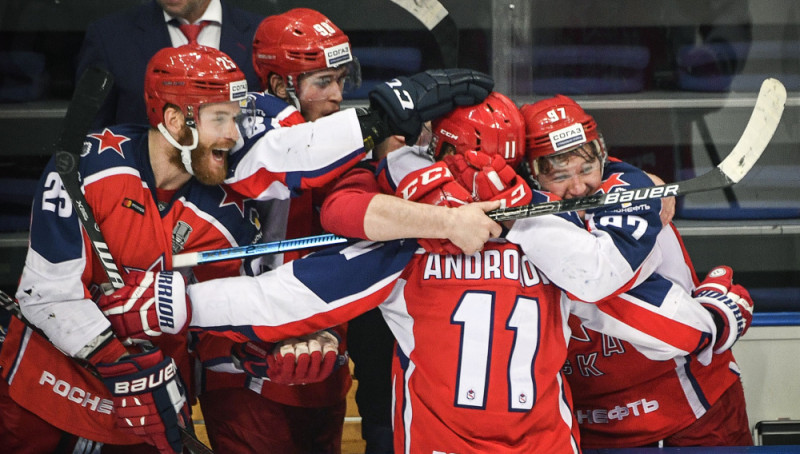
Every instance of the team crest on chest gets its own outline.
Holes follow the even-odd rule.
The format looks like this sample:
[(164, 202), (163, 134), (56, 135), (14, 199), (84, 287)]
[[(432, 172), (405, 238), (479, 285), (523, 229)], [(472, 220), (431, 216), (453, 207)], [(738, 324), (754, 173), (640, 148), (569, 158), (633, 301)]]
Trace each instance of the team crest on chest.
[(96, 134), (92, 134), (89, 136), (96, 139), (99, 141), (98, 150), (98, 154), (100, 154), (106, 150), (110, 149), (118, 153), (122, 157), (124, 158), (124, 154), (122, 150), (121, 144), (131, 139), (122, 135), (115, 135), (112, 131), (107, 128), (105, 128), (102, 133)]

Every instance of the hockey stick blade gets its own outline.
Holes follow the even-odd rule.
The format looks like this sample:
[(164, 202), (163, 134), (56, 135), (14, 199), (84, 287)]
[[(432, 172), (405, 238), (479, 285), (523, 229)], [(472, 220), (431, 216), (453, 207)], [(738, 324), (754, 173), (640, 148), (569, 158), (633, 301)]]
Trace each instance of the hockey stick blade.
[(173, 268), (181, 268), (190, 267), (200, 264), (265, 255), (315, 247), (327, 246), (347, 242), (347, 238), (331, 234), (320, 235), (258, 244), (199, 252), (179, 254), (175, 255), (172, 262)]
[(489, 217), (496, 221), (504, 221), (572, 211), (578, 211), (642, 200), (678, 196), (692, 193), (726, 188), (739, 182), (749, 172), (765, 150), (779, 124), (786, 100), (786, 91), (782, 83), (775, 79), (770, 78), (763, 82), (753, 111), (742, 135), (730, 154), (715, 168), (703, 175), (687, 180), (674, 183), (605, 194), (597, 194), (581, 198), (561, 200), (495, 210), (487, 213)]
[[(38, 328), (26, 320), (23, 316), (16, 300), (1, 290), (0, 291), (0, 308), (7, 310), (15, 317), (21, 320), (26, 326), (40, 334), (43, 338), (47, 339), (46, 335)], [(200, 441), (192, 432), (185, 428), (180, 428), (182, 441), (191, 454), (214, 454), (213, 450)], [(79, 362), (80, 366), (89, 369), (95, 376), (97, 372), (90, 368), (84, 363)]]

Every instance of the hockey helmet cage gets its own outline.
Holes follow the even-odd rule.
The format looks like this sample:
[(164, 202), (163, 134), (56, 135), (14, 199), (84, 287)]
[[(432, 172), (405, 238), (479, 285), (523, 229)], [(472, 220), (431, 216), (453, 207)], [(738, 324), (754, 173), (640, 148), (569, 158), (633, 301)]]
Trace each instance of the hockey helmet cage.
[(433, 121), (432, 126), (433, 139), (430, 145), (430, 149), (435, 159), (441, 159), (445, 144), (453, 145), (457, 154), (475, 150), (491, 156), (499, 154), (505, 158), (508, 164), (515, 168), (522, 162), (524, 155), (525, 126), (523, 117), (515, 103), (509, 97), (497, 92), (492, 92), (482, 102), (475, 105), (457, 107), (448, 114)]
[(606, 155), (606, 149), (595, 119), (584, 111), (573, 99), (560, 94), (531, 104), (523, 105), (520, 110), (524, 120), (526, 130), (525, 155), (535, 176), (540, 170), (538, 163), (541, 158), (549, 158), (578, 149), (588, 143), (594, 144), (594, 153), (604, 162)]
[(145, 101), (149, 123), (154, 127), (163, 121), (163, 113), (166, 105), (174, 105), (180, 108), (186, 119), (188, 125), (193, 126), (201, 104), (246, 100), (248, 88), (245, 76), (229, 56), (218, 50), (213, 48), (192, 44), (174, 48), (170, 47), (162, 49), (151, 58), (146, 68), (145, 83)]
[(256, 31), (253, 43), (253, 64), (264, 89), (268, 88), (268, 79), (271, 73), (279, 74), (291, 89), (295, 89), (298, 78), (301, 74), (322, 69), (339, 67), (343, 65), (352, 64), (350, 82), (357, 86), (360, 82), (360, 71), (353, 55), (347, 35), (323, 14), (312, 9), (304, 8), (295, 8), (281, 14), (269, 16), (261, 22)]

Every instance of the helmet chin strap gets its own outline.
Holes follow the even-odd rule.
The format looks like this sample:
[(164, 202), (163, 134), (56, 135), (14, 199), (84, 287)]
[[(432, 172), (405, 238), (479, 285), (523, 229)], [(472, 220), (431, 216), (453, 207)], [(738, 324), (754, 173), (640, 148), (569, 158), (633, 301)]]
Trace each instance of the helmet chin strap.
[(192, 165), (191, 152), (198, 146), (198, 133), (195, 127), (190, 126), (190, 130), (192, 134), (193, 140), (192, 145), (188, 146), (180, 144), (169, 132), (163, 124), (164, 123), (159, 123), (157, 127), (160, 132), (171, 145), (180, 150), (181, 154), (181, 160), (185, 168), (189, 174), (194, 176)]
[(301, 107), (299, 99), (297, 96), (295, 85), (295, 81), (293, 77), (289, 75), (286, 82), (286, 91), (292, 103), (297, 110), (301, 112)]

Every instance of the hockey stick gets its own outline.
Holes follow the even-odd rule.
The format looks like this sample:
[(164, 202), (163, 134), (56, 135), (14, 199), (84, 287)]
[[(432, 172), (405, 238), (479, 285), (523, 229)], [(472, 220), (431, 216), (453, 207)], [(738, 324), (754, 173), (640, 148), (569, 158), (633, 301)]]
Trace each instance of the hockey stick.
[(78, 164), (84, 141), (93, 120), (111, 88), (113, 81), (111, 74), (99, 67), (90, 67), (83, 74), (77, 84), (71, 100), (68, 106), (62, 129), (55, 146), (55, 164), (63, 185), (72, 202), (78, 217), (114, 289), (122, 288), (124, 284), (93, 214), (81, 190), (80, 176), (78, 170)]
[(201, 264), (227, 260), (244, 258), (316, 247), (327, 246), (347, 242), (347, 238), (331, 234), (321, 235), (264, 243), (199, 252), (184, 253), (173, 256), (172, 267), (177, 268), (190, 267)]
[(690, 193), (727, 188), (738, 182), (748, 173), (765, 149), (772, 137), (780, 121), (786, 99), (786, 91), (781, 82), (775, 79), (766, 79), (762, 84), (754, 109), (741, 137), (729, 155), (715, 168), (703, 175), (684, 181), (668, 184), (605, 194), (600, 194), (574, 199), (563, 200), (495, 210), (487, 214), (496, 221), (503, 221), (571, 211), (577, 211), (636, 201), (684, 195)]
[[(84, 142), (93, 120), (113, 85), (113, 78), (109, 72), (98, 67), (90, 67), (81, 75), (67, 109), (62, 129), (55, 145), (55, 166), (80, 221), (109, 279), (110, 286), (102, 285), (104, 292), (108, 294), (123, 287), (124, 283), (89, 205), (82, 193), (78, 165)], [(213, 454), (213, 452), (185, 428), (181, 428), (182, 441), (192, 453), (203, 454)]]
[[(763, 82), (752, 114), (739, 141), (731, 152), (717, 167), (705, 174), (685, 181), (606, 194), (598, 194), (580, 198), (554, 201), (489, 211), (487, 215), (495, 221), (502, 221), (597, 208), (603, 206), (683, 195), (691, 193), (727, 188), (740, 181), (750, 170), (768, 145), (780, 121), (786, 99), (786, 89), (777, 79), (768, 79)], [(173, 257), (173, 268), (186, 267), (222, 260), (238, 259), (304, 248), (311, 246), (324, 246), (346, 242), (346, 238), (327, 234), (290, 240), (194, 253), (180, 254)]]
[(429, 0), (422, 2), (418, 0), (390, 0), (404, 9), (412, 15), (430, 31), (439, 48), (442, 55), (442, 64), (444, 68), (453, 68), (458, 66), (459, 36), (459, 31), (456, 23), (445, 7), (437, 0)]

